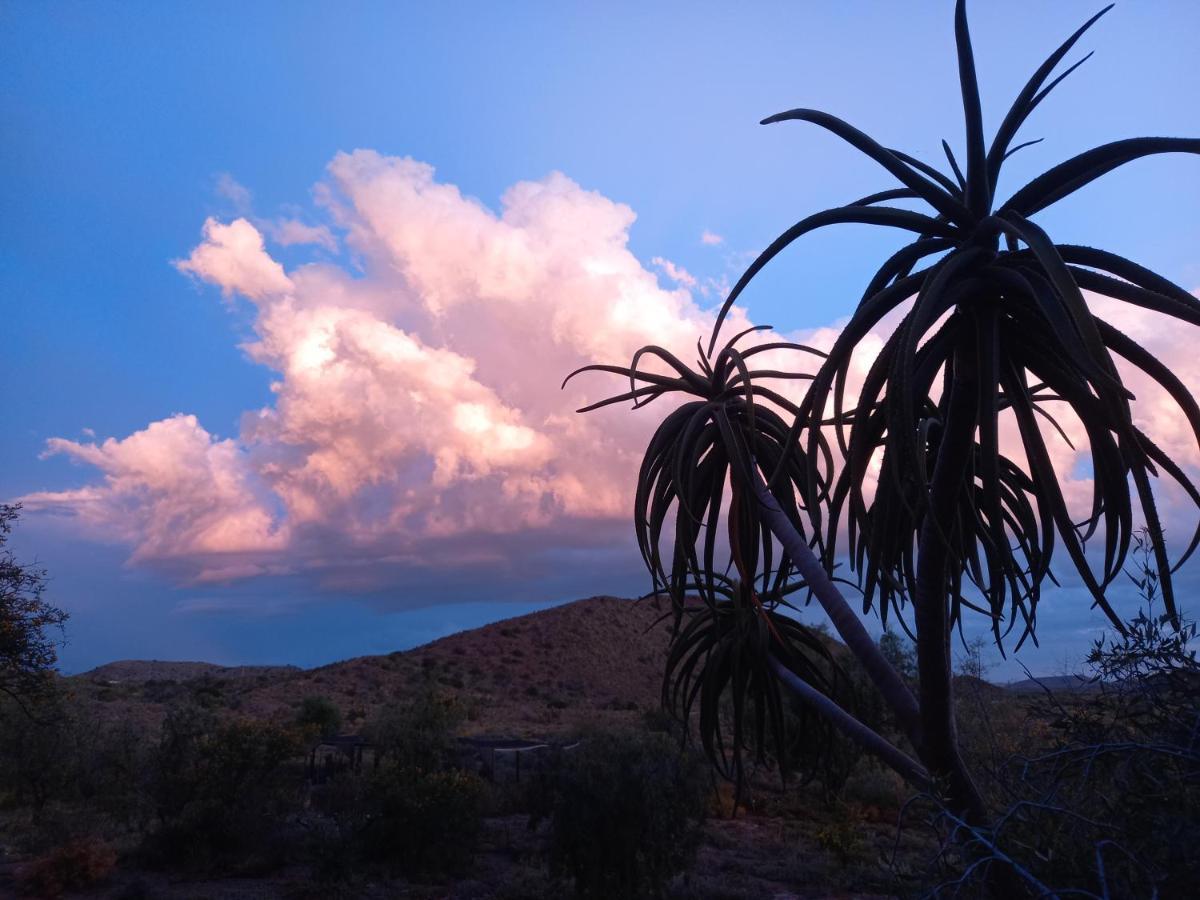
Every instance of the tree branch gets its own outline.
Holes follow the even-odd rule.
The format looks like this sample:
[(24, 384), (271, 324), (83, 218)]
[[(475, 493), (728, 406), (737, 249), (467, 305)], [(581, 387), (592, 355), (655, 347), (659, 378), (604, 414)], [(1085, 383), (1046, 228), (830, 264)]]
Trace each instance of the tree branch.
[(931, 780), (926, 770), (915, 760), (845, 710), (830, 698), (797, 676), (774, 656), (769, 655), (769, 664), (773, 672), (796, 696), (800, 701), (825, 718), (841, 732), (885, 763), (916, 788), (926, 791), (931, 790)]
[(768, 488), (757, 466), (752, 466), (754, 492), (762, 508), (762, 519), (780, 542), (810, 590), (827, 614), (839, 636), (860, 662), (896, 716), (901, 728), (918, 749), (923, 743), (920, 712), (915, 698), (903, 680), (887, 660), (804, 539), (799, 533)]

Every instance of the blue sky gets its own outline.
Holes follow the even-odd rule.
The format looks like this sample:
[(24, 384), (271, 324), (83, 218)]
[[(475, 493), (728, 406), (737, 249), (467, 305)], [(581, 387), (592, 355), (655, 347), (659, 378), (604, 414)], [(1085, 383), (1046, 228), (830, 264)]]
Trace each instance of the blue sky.
[[(760, 4), (742, 10), (727, 4), (192, 4), (9, 3), (0, 8), (0, 120), (4, 124), (0, 283), (9, 338), (0, 366), (8, 428), (0, 445), (0, 498), (74, 489), (97, 481), (96, 472), (62, 455), (42, 458), (47, 439), (122, 438), (176, 413), (192, 414), (212, 436), (236, 437), (247, 411), (271, 405), (274, 373), (240, 347), (253, 334), (255, 310), (173, 267), (199, 244), (207, 217), (226, 223), (248, 211), (217, 188), (223, 174), (250, 191), (253, 217), (317, 220), (312, 191), (337, 153), (362, 148), (432, 164), (438, 180), (496, 210), (509, 187), (560, 171), (578, 185), (635, 211), (628, 247), (648, 271), (659, 256), (704, 279), (734, 279), (749, 254), (806, 213), (891, 185), (886, 175), (813, 128), (754, 124), (765, 115), (799, 105), (828, 109), (892, 144), (939, 165), (941, 137), (962, 145), (949, 3)], [(162, 567), (131, 562), (129, 542), (97, 540), (56, 516), (27, 514), (15, 545), (51, 570), (54, 599), (74, 614), (63, 664), (73, 670), (118, 657), (203, 658), (221, 662), (293, 661), (305, 664), (399, 648), (545, 603), (598, 593), (632, 594), (645, 587), (628, 541), (543, 559), (533, 580), (498, 579), (482, 565), (447, 579), (401, 573), (363, 587), (302, 572), (223, 583), (189, 584)], [(1095, 143), (1138, 134), (1200, 135), (1199, 5), (1182, 2), (1120, 3), (1082, 43), (1097, 54), (1033, 116), (1027, 134), (1047, 139), (1013, 159), (1008, 186)], [(1192, 289), (1200, 286), (1200, 184), (1195, 159), (1167, 157), (1130, 166), (1041, 218), (1056, 238), (1119, 251)], [(744, 299), (752, 319), (795, 331), (831, 324), (850, 312), (870, 266), (895, 240), (849, 226), (812, 239), (770, 268)], [(1097, 7), (1085, 3), (974, 3), (971, 14), (987, 124), (992, 128), (1033, 66)], [(1049, 613), (1068, 654), (1094, 620), (1075, 603)], [(269, 251), (288, 271), (321, 255), (305, 246), (276, 246)], [(699, 241), (706, 230), (724, 237), (719, 247)], [(354, 262), (343, 252), (330, 261), (354, 272)]]

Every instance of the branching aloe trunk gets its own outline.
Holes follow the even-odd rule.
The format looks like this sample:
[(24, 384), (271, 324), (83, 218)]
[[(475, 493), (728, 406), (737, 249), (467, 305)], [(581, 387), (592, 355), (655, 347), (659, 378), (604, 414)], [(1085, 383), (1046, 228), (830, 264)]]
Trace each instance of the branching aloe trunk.
[(951, 800), (960, 807), (954, 811), (978, 825), (986, 817), (983, 802), (960, 755), (954, 709), (950, 643), (948, 588), (951, 565), (962, 565), (952, 554), (951, 535), (964, 479), (969, 476), (978, 406), (978, 371), (973, 348), (965, 347), (955, 354), (948, 406), (949, 410), (938, 446), (925, 517), (919, 536), (917, 590), (914, 600), (922, 730), (924, 738), (922, 757), (931, 770), (949, 780)]
[(799, 573), (831, 621), (838, 635), (860, 662), (896, 717), (900, 726), (918, 751), (923, 744), (920, 711), (911, 690), (888, 661), (832, 580), (819, 560), (788, 518), (760, 475), (755, 468), (755, 492), (760, 505), (762, 518), (792, 560)]
[[(996, 193), (1007, 157), (1035, 141), (1013, 144), (1029, 115), (1082, 60), (1051, 77), (1078, 40), (1106, 11), (1094, 15), (1036, 68), (987, 144), (964, 0), (957, 0), (954, 23), (965, 130), (965, 168), (943, 140), (949, 173), (876, 141), (841, 118), (803, 107), (769, 117), (764, 123), (801, 122), (825, 129), (877, 163), (893, 179), (883, 190), (798, 220), (758, 256), (728, 294), (694, 369), (663, 347), (645, 347), (625, 366), (586, 366), (628, 378), (629, 390), (584, 408), (629, 401), (639, 408), (667, 394), (691, 398), (664, 417), (645, 451), (635, 498), (635, 531), (656, 592), (671, 597), (677, 626), (662, 693), (686, 719), (698, 703), (701, 738), (713, 762), (724, 756), (722, 703), (732, 693), (734, 744), (773, 730), (780, 760), (786, 753), (784, 691), (919, 786), (946, 785), (954, 814), (976, 826), (987, 813), (961, 757), (955, 725), (950, 650), (951, 624), (967, 611), (982, 609), (1001, 648), (1015, 627), (1016, 648), (1031, 634), (1052, 561), (1066, 556), (1100, 610), (1123, 627), (1105, 593), (1122, 571), (1138, 518), (1152, 536), (1166, 614), (1178, 622), (1171, 575), (1200, 545), (1200, 525), (1177, 563), (1167, 560), (1152, 484), (1171, 483), (1200, 507), (1200, 492), (1183, 465), (1139, 430), (1131, 393), (1112, 355), (1169, 394), (1200, 448), (1200, 404), (1159, 359), (1092, 311), (1082, 289), (1170, 318), (1174, 326), (1200, 325), (1200, 300), (1167, 279), (1111, 252), (1056, 243), (1033, 220), (1040, 212), (1128, 162), (1164, 153), (1200, 154), (1200, 138), (1136, 138), (1104, 144), (1054, 165), (1001, 201)], [(777, 340), (737, 346), (754, 328), (732, 337), (717, 351), (721, 327), (756, 274), (794, 242), (813, 231), (841, 223), (867, 223), (915, 235), (876, 270), (855, 310), (827, 352)], [(790, 594), (803, 589), (816, 598), (913, 745), (919, 764), (840, 705), (827, 650), (810, 628), (783, 612)], [(886, 616), (913, 609), (920, 681), (917, 698), (885, 659), (830, 575), (843, 558), (857, 577), (864, 608)], [(1093, 505), (1083, 520), (1068, 505), (1049, 444), (1067, 436), (1055, 417), (1065, 415), (1083, 427), (1092, 463)], [(865, 378), (857, 379), (860, 349), (908, 301), (913, 305), (877, 350)], [(776, 361), (784, 349), (820, 356), (816, 372), (785, 371)], [(1016, 453), (1001, 452), (1001, 416), (1017, 424)], [(780, 379), (812, 378), (802, 400), (777, 387)], [(809, 527), (826, 534), (819, 559), (804, 533)], [(753, 494), (758, 503), (727, 502), (729, 491)], [(720, 563), (725, 550), (738, 567), (736, 581)], [(1088, 538), (1103, 546), (1088, 559), (1083, 546)], [(700, 612), (686, 599), (698, 593), (705, 602)]]
[(793, 693), (800, 702), (831, 722), (838, 730), (889, 766), (910, 784), (920, 790), (929, 791), (933, 786), (928, 772), (922, 765), (850, 714), (828, 697), (798, 677), (773, 657), (770, 661), (773, 672)]
[[(925, 608), (941, 614), (925, 617), (918, 612), (918, 656), (921, 702), (920, 706), (864, 627), (810, 548), (793, 526), (760, 476), (755, 485), (764, 520), (792, 559), (843, 641), (863, 666), (925, 764), (920, 765), (826, 697), (817, 703), (814, 690), (776, 664), (772, 666), (800, 701), (831, 720), (837, 728), (921, 790), (930, 787), (930, 773), (946, 781), (952, 803), (974, 823), (985, 820), (985, 806), (958, 750), (950, 672), (948, 624), (944, 599), (935, 594)], [(944, 566), (947, 557), (935, 535), (931, 548)], [(921, 649), (926, 650), (922, 665)]]

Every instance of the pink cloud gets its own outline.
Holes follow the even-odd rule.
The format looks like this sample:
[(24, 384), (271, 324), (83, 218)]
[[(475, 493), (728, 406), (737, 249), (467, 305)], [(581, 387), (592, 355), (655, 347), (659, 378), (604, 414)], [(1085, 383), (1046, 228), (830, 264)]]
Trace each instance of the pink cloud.
[(684, 268), (675, 264), (671, 260), (657, 256), (651, 259), (652, 264), (660, 268), (669, 279), (687, 288), (696, 288), (698, 282), (696, 278)]
[(281, 246), (306, 245), (311, 244), (320, 246), (331, 252), (337, 251), (337, 241), (329, 227), (325, 225), (309, 225), (297, 219), (282, 218), (270, 223), (266, 226), (272, 239)]
[(720, 235), (708, 230), (706, 230), (701, 233), (700, 239), (701, 243), (708, 246), (715, 246), (724, 243), (724, 238)]
[(210, 217), (203, 226), (204, 242), (193, 250), (187, 259), (173, 262), (177, 269), (219, 286), (226, 297), (239, 293), (251, 299), (258, 299), (290, 291), (293, 285), (281, 266), (267, 254), (261, 233), (247, 219), (239, 218), (226, 225)]
[(247, 214), (251, 209), (253, 202), (252, 193), (229, 173), (225, 172), (219, 174), (216, 178), (215, 189), (217, 194), (230, 203), (234, 211), (241, 215)]
[[(573, 410), (621, 388), (612, 377), (579, 378), (560, 391), (563, 375), (592, 362), (623, 363), (643, 344), (658, 343), (691, 360), (697, 338), (708, 336), (713, 316), (694, 302), (691, 275), (662, 258), (651, 260), (677, 284), (670, 290), (627, 247), (635, 215), (630, 207), (583, 188), (561, 173), (510, 187), (495, 211), (443, 181), (423, 162), (360, 150), (336, 155), (315, 194), (326, 223), (303, 227), (312, 244), (337, 246), (337, 231), (353, 262), (309, 262), (288, 271), (267, 252), (262, 233), (247, 219), (205, 221), (201, 241), (176, 268), (252, 304), (254, 337), (243, 348), (250, 359), (275, 373), (271, 404), (245, 413), (238, 435), (218, 440), (189, 415), (164, 419), (122, 439), (85, 443), (54, 438), (47, 448), (96, 469), (100, 478), (79, 490), (31, 494), (28, 505), (66, 512), (97, 532), (133, 547), (133, 562), (168, 565), (183, 580), (216, 581), (298, 571), (341, 587), (379, 585), (395, 567), (453, 568), (466, 562), (522, 568), (538, 554), (559, 549), (627, 547), (634, 478), (649, 434), (666, 410), (610, 408), (580, 417)], [(1156, 327), (1145, 314), (1121, 308), (1113, 320), (1168, 362), (1193, 391), (1200, 391), (1200, 365), (1184, 329)], [(1147, 426), (1171, 451), (1198, 462), (1183, 423), (1160, 412), (1149, 386), (1136, 384)], [(1090, 484), (1077, 474), (1079, 455), (1054, 438), (1050, 442), (1073, 497), (1086, 501)], [(887, 327), (865, 341), (853, 368), (852, 393), (887, 335)], [(792, 338), (827, 348), (838, 334), (833, 326), (793, 333)], [(763, 368), (792, 368), (796, 355), (779, 351), (761, 357)], [(729, 336), (750, 324), (740, 308), (724, 328)], [(802, 383), (786, 382), (780, 390), (795, 397)], [(277, 225), (264, 226), (282, 244)]]
[[(133, 546), (133, 562), (167, 564), (189, 580), (214, 581), (287, 571), (339, 571), (338, 583), (370, 581), (372, 567), (450, 562), (436, 542), (454, 541), (457, 558), (498, 561), (561, 546), (611, 546), (632, 501), (632, 477), (655, 418), (614, 409), (582, 417), (572, 411), (617, 386), (609, 379), (577, 380), (561, 391), (562, 376), (586, 363), (624, 361), (643, 343), (659, 342), (688, 355), (712, 323), (685, 289), (666, 290), (627, 247), (633, 211), (558, 174), (509, 188), (496, 212), (435, 178), (432, 166), (360, 150), (335, 157), (319, 196), (330, 220), (318, 227), (343, 234), (356, 270), (317, 261), (286, 271), (267, 251), (261, 231), (247, 219), (205, 221), (201, 241), (176, 268), (253, 304), (255, 337), (243, 347), (249, 358), (276, 373), (271, 405), (245, 413), (238, 436), (218, 441), (192, 417), (172, 417), (127, 437), (96, 444), (54, 439), (48, 449), (98, 469), (101, 478), (80, 490), (29, 495), (27, 504), (71, 513), (85, 526)], [(359, 560), (353, 578), (343, 569), (346, 556)]]
[(192, 415), (177, 415), (151, 424), (121, 440), (111, 438), (100, 443), (50, 439), (46, 454), (61, 454), (100, 471), (103, 481), (72, 491), (34, 493), (21, 499), (33, 508), (67, 509), (96, 534), (133, 546), (133, 562), (280, 551), (287, 544), (287, 529), (275, 521), (263, 498), (243, 449), (234, 441), (214, 439)]

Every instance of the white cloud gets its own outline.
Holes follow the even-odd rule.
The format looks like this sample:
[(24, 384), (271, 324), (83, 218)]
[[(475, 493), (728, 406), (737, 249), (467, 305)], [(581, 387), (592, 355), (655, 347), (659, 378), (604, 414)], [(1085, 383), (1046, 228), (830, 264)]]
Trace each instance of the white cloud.
[(720, 235), (708, 230), (702, 232), (700, 238), (700, 242), (705, 245), (710, 246), (716, 246), (724, 243), (724, 238)]
[[(167, 564), (190, 580), (217, 581), (288, 572), (331, 573), (339, 586), (371, 586), (399, 566), (453, 569), (469, 561), (520, 568), (556, 549), (627, 547), (634, 478), (649, 433), (665, 411), (660, 404), (638, 413), (619, 406), (580, 417), (573, 409), (623, 389), (620, 379), (594, 374), (559, 389), (564, 374), (593, 362), (624, 364), (645, 343), (660, 344), (690, 360), (713, 315), (697, 307), (691, 291), (711, 290), (665, 258), (651, 260), (677, 285), (669, 290), (627, 249), (634, 211), (556, 173), (510, 187), (496, 212), (441, 181), (426, 163), (361, 150), (335, 156), (315, 194), (326, 223), (299, 226), (320, 246), (339, 232), (353, 263), (313, 262), (287, 270), (267, 252), (260, 230), (246, 218), (204, 222), (202, 240), (177, 268), (253, 304), (255, 338), (244, 347), (249, 358), (276, 374), (271, 405), (245, 413), (238, 435), (217, 440), (192, 415), (166, 418), (122, 439), (83, 443), (55, 438), (48, 449), (95, 468), (101, 477), (79, 490), (28, 495), (28, 505), (65, 511), (104, 535), (130, 544), (136, 562)], [(1186, 329), (1160, 327), (1151, 316), (1121, 307), (1112, 319), (1166, 361), (1194, 391), (1200, 391), (1200, 365)], [(1169, 451), (1196, 462), (1187, 429), (1147, 384), (1134, 380), (1141, 418)], [(1090, 489), (1073, 450), (1049, 441), (1072, 496), (1086, 503)], [(886, 327), (865, 342), (851, 373), (851, 398), (887, 332)], [(791, 335), (819, 347), (831, 346), (838, 330), (828, 326)], [(796, 366), (794, 354), (777, 350), (760, 358), (764, 369)], [(730, 336), (750, 324), (743, 310), (736, 310), (724, 333)], [(1172, 516), (1187, 510), (1168, 497), (1164, 505)], [(803, 383), (789, 382), (780, 389), (794, 396)]]
[(226, 298), (239, 293), (250, 299), (259, 300), (272, 295), (279, 295), (289, 292), (293, 286), (280, 264), (267, 255), (261, 233), (247, 220), (241, 217), (226, 225), (209, 217), (203, 226), (204, 242), (193, 250), (188, 259), (173, 262), (177, 269), (220, 286)]
[(652, 258), (651, 263), (661, 269), (667, 277), (676, 283), (688, 288), (695, 288), (698, 280), (684, 268), (663, 257), (657, 256)]
[[(103, 477), (81, 490), (29, 495), (29, 504), (70, 512), (85, 524), (132, 545), (137, 562), (166, 562), (192, 580), (217, 580), (339, 566), (335, 545), (365, 568), (448, 558), (428, 542), (453, 540), (459, 559), (508, 560), (562, 546), (609, 546), (627, 517), (636, 466), (655, 417), (615, 409), (581, 417), (572, 410), (621, 387), (618, 379), (592, 377), (559, 389), (565, 374), (591, 362), (625, 363), (637, 348), (653, 341), (689, 354), (712, 323), (685, 288), (666, 290), (626, 247), (633, 211), (556, 173), (509, 188), (495, 212), (435, 178), (432, 166), (358, 150), (335, 158), (318, 196), (329, 220), (304, 234), (322, 244), (338, 230), (355, 258), (354, 271), (332, 263), (308, 263), (288, 271), (267, 252), (260, 230), (246, 218), (204, 222), (202, 240), (176, 268), (253, 304), (255, 337), (244, 349), (251, 359), (277, 374), (270, 406), (245, 413), (239, 435), (218, 441), (188, 415), (156, 422), (129, 437), (90, 444), (54, 439), (49, 448), (97, 468)], [(279, 241), (278, 222), (263, 226)]]

